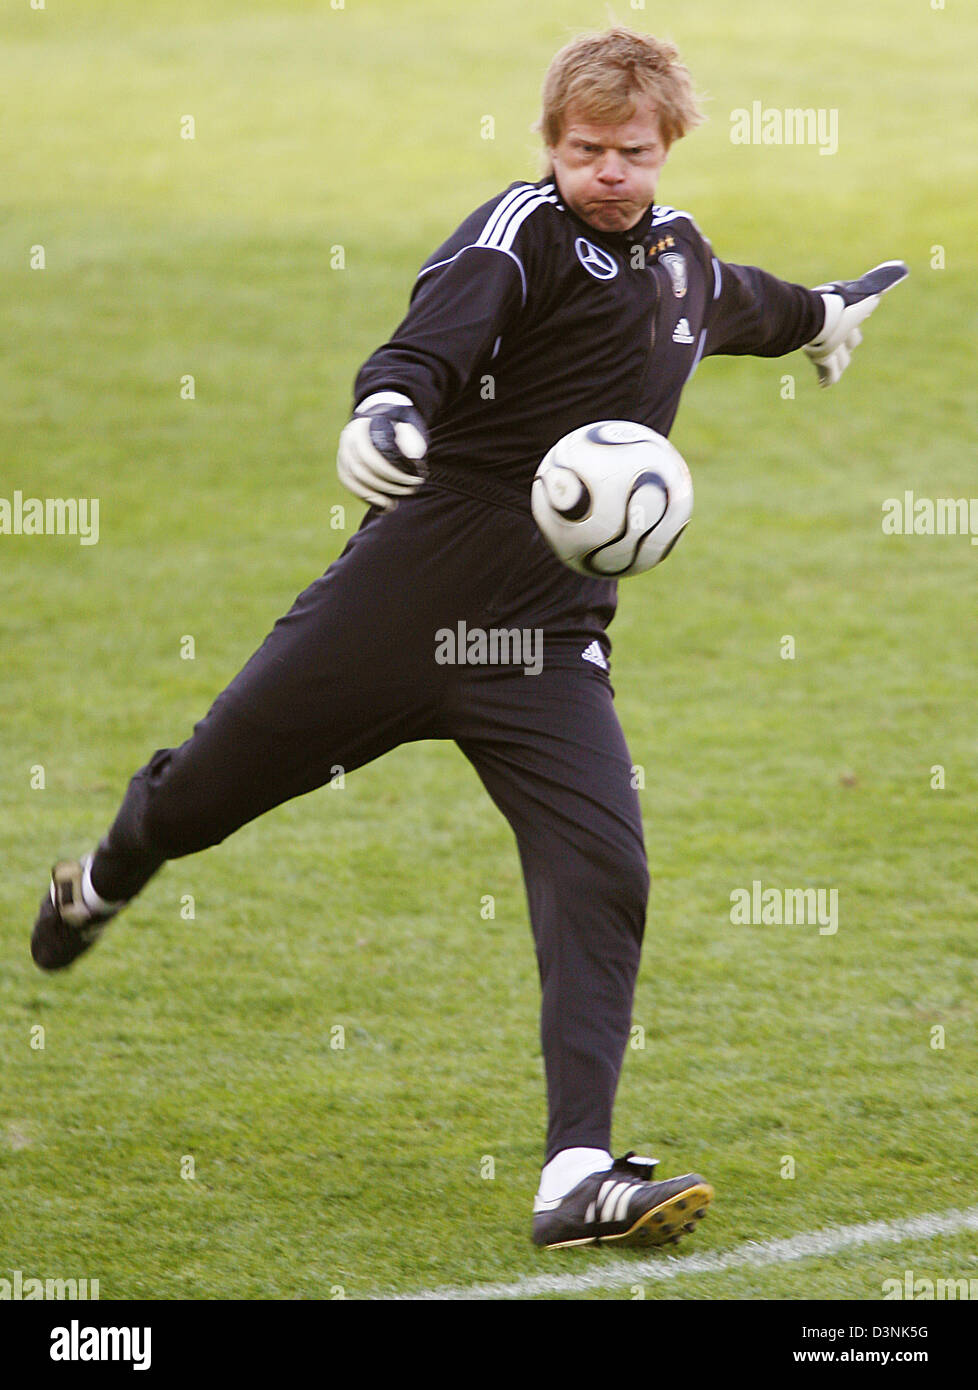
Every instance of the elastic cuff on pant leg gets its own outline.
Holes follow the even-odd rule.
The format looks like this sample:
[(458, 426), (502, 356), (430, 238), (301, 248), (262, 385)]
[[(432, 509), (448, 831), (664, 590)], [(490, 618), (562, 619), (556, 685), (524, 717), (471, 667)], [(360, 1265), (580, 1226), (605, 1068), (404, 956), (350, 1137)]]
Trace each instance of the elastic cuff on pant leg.
[(544, 1165), (550, 1162), (561, 1152), (565, 1150), (580, 1148), (611, 1152), (610, 1134), (604, 1130), (599, 1133), (585, 1133), (575, 1132), (560, 1136), (548, 1142), (545, 1153)]
[(127, 899), (113, 900), (108, 900), (96, 890), (92, 878), (92, 867), (94, 855), (89, 855), (82, 862), (81, 894), (84, 904), (93, 915), (99, 917), (107, 917), (120, 911), (126, 904)]
[(145, 859), (129, 855), (122, 855), (109, 848), (104, 840), (91, 857), (89, 868), (89, 881), (95, 894), (110, 904), (118, 906), (124, 905), (137, 895), (166, 860), (154, 860), (149, 865)]

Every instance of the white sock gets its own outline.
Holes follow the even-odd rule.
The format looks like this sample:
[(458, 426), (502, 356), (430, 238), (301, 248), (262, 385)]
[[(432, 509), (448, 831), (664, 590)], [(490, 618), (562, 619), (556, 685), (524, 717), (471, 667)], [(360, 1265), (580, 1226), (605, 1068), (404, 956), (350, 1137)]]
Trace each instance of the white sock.
[(566, 1149), (560, 1152), (543, 1167), (537, 1198), (545, 1202), (558, 1200), (565, 1196), (587, 1176), (610, 1169), (614, 1161), (610, 1153), (604, 1150), (580, 1147)]
[(94, 855), (89, 855), (82, 863), (81, 894), (84, 905), (93, 916), (105, 916), (115, 913), (125, 904), (121, 902), (117, 903), (108, 902), (101, 898), (94, 888), (91, 875), (91, 868)]

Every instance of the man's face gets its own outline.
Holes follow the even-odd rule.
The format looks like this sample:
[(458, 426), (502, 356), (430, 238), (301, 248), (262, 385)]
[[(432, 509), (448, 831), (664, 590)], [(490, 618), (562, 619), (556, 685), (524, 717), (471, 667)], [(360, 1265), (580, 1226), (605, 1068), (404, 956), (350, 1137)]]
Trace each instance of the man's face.
[(573, 106), (568, 109), (559, 142), (549, 150), (558, 187), (564, 202), (589, 225), (606, 232), (624, 232), (634, 226), (653, 201), (658, 180), (668, 152), (660, 134), (658, 115), (649, 101), (639, 104), (632, 119), (617, 125), (600, 125), (590, 122)]

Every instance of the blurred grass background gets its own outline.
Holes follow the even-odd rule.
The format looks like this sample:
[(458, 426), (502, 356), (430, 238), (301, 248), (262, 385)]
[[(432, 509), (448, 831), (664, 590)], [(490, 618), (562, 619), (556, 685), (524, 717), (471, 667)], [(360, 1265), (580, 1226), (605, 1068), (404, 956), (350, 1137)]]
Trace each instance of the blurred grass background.
[[(157, 748), (181, 741), (294, 596), (340, 552), (362, 509), (336, 482), (333, 459), (357, 366), (401, 318), (416, 268), (466, 213), (516, 178), (537, 177), (538, 88), (553, 50), (608, 11), (587, 3), (210, 3), (117, 0), (36, 10), (4, 0), (0, 272), (6, 364), (0, 383), (0, 495), (99, 497), (101, 541), (0, 536), (2, 1049), (0, 1274), (100, 1277), (103, 1298), (322, 1297), (518, 1277), (544, 1267), (526, 1239), (544, 1128), (535, 967), (512, 837), (451, 745), (414, 745), (245, 829), (219, 849), (169, 866), (101, 947), (65, 979), (38, 975), (26, 939), (50, 862), (88, 848), (113, 816), (128, 777)], [(974, 1202), (976, 911), (975, 551), (963, 537), (884, 537), (880, 509), (888, 496), (970, 496), (975, 492), (976, 48), (978, 15), (899, 0), (881, 14), (849, 5), (693, 0), (678, 11), (618, 9), (619, 20), (674, 37), (705, 96), (710, 122), (673, 150), (657, 199), (692, 211), (720, 254), (811, 285), (902, 256), (913, 273), (872, 319), (849, 375), (824, 394), (805, 359), (706, 361), (689, 388), (673, 434), (697, 485), (695, 523), (663, 571), (622, 587), (612, 675), (635, 762), (642, 765), (653, 895), (635, 1015), (647, 1045), (627, 1055), (615, 1144), (658, 1153), (666, 1171), (706, 1171), (719, 1195), (695, 1249)], [(879, 1297), (879, 1253), (795, 1269), (683, 1284), (683, 1297)], [(839, 932), (729, 924), (730, 891), (752, 882), (839, 888)], [(730, 111), (752, 104), (839, 109), (840, 151), (731, 144)], [(567, 1252), (545, 1266), (571, 1272), (604, 1252)]]

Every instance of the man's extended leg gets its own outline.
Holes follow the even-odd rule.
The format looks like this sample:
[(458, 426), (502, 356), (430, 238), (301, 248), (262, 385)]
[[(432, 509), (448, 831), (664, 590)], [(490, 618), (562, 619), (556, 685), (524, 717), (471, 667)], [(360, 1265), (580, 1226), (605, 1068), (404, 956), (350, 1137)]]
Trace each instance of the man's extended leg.
[(32, 941), (33, 959), (43, 968), (54, 970), (70, 963), (97, 939), (107, 921), (137, 894), (166, 861), (207, 849), (276, 805), (325, 785), (339, 768), (348, 773), (406, 739), (419, 736), (415, 724), (390, 718), (374, 723), (361, 705), (364, 729), (352, 738), (337, 727), (330, 737), (279, 733), (252, 722), (238, 707), (220, 698), (181, 747), (159, 750), (131, 780), (113, 824), (93, 855), (80, 863), (65, 862), (55, 866), (51, 896), (44, 900)]
[(453, 614), (456, 597), (450, 585), (446, 599), (419, 597), (411, 588), (431, 536), (425, 521), (436, 509), (418, 501), (389, 517), (371, 516), (328, 572), (306, 589), (181, 747), (159, 750), (132, 779), (115, 821), (90, 861), (57, 864), (32, 937), (33, 959), (45, 969), (61, 969), (89, 947), (114, 911), (137, 894), (165, 861), (210, 847), (272, 807), (327, 783), (339, 767), (349, 772), (404, 741), (430, 736), (444, 670), (433, 663), (429, 604), (445, 603)]

